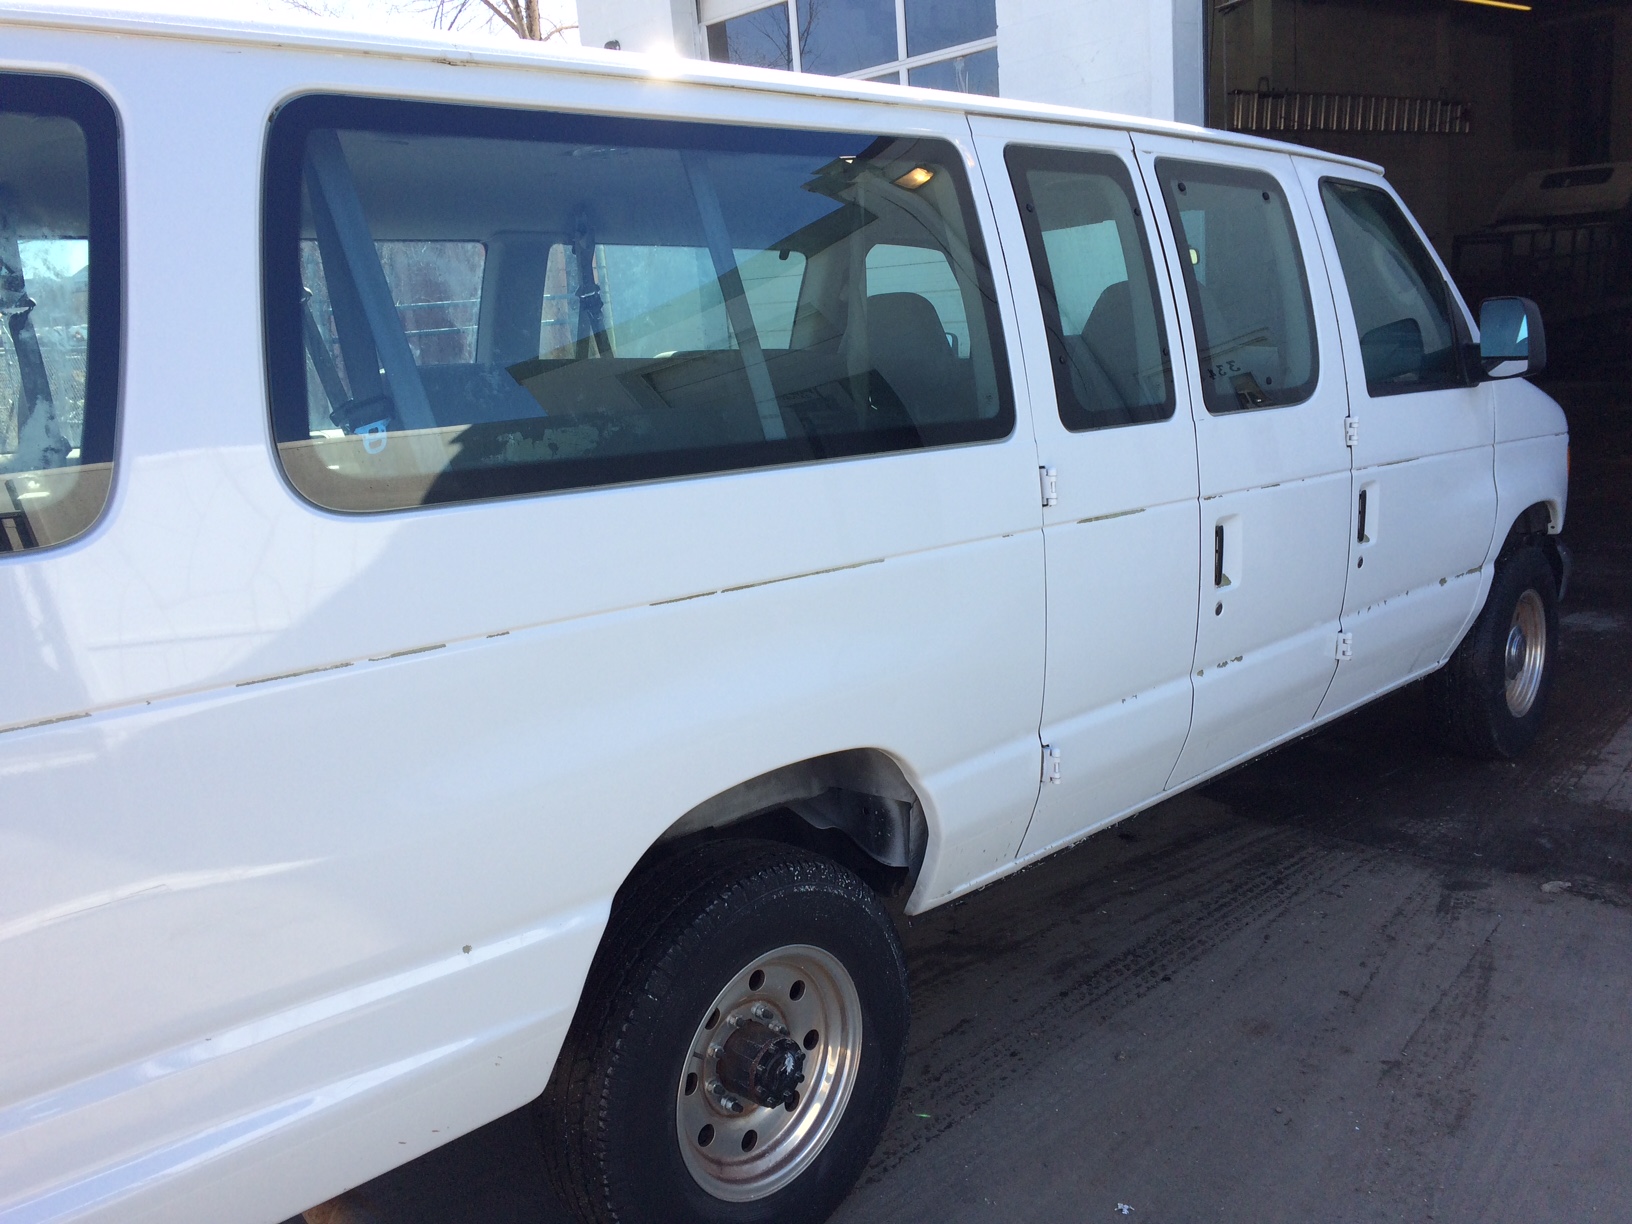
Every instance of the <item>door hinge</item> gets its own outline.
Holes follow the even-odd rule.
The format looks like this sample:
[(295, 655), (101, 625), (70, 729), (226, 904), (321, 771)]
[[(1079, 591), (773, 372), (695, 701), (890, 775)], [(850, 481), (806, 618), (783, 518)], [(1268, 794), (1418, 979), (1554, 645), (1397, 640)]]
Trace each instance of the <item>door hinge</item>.
[(1345, 419), (1345, 437), (1346, 445), (1352, 448), (1357, 444), (1358, 436), (1358, 422), (1354, 417), (1349, 417)]
[(1061, 780), (1061, 764), (1060, 753), (1058, 749), (1049, 745), (1043, 745), (1043, 782), (1058, 784)]
[(1056, 469), (1048, 467), (1040, 467), (1039, 471), (1042, 499), (1042, 506), (1047, 507), (1057, 504), (1058, 500), (1058, 485)]
[(1335, 647), (1335, 658), (1340, 661), (1352, 659), (1353, 655), (1353, 633), (1343, 633), (1338, 635)]

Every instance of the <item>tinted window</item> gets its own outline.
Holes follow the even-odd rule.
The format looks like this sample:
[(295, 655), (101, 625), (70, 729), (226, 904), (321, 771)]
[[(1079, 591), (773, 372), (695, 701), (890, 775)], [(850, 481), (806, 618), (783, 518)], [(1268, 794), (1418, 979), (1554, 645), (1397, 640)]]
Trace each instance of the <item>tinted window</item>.
[(1359, 334), (1368, 392), (1374, 396), (1464, 385), (1447, 288), (1434, 262), (1395, 201), (1381, 189), (1324, 179), (1321, 189)]
[(1154, 270), (1128, 171), (1118, 158), (1101, 154), (1009, 147), (1006, 158), (1020, 208), (1043, 311), (1061, 420), (1068, 428), (1079, 430), (1167, 419), (1174, 412), (1174, 392)]
[(266, 301), (276, 437), (287, 474), (300, 491), (323, 506), (348, 510), (382, 509), (988, 440), (1008, 435), (1013, 422), (992, 287), (957, 150), (937, 140), (619, 120), (311, 97), (288, 105), (275, 121), (267, 174)]
[(84, 532), (100, 514), (111, 484), (116, 403), (120, 252), (117, 126), (110, 105), (88, 85), (63, 79), (0, 74), (0, 313), (5, 325), (0, 330), (0, 555), (64, 542)]
[(1214, 413), (1290, 404), (1305, 400), (1313, 392), (1318, 373), (1313, 315), (1302, 258), (1287, 200), (1275, 178), (1261, 172), (1162, 159), (1155, 166), (1176, 239), (1198, 345), (1205, 405)]

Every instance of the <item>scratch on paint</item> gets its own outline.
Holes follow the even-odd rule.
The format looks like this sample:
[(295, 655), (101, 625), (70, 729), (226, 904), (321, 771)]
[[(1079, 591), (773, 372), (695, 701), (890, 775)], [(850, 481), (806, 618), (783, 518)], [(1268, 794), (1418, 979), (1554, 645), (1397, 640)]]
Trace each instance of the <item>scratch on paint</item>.
[(46, 726), (89, 717), (91, 713), (87, 711), (56, 716), (10, 727), (0, 729), (1, 734)]
[(1096, 516), (1092, 516), (1075, 520), (1079, 524), (1084, 524), (1103, 521), (1136, 515), (1144, 512), (1145, 508), (1141, 507)]
[(351, 662), (342, 662), (333, 664), (322, 665), (286, 673), (237, 682), (236, 687), (245, 687), (340, 669), (352, 666)]
[[(410, 648), (380, 656), (371, 656), (369, 662), (382, 661), (424, 653), (445, 648), (445, 642), (418, 647)], [(345, 663), (337, 666), (346, 666)]]

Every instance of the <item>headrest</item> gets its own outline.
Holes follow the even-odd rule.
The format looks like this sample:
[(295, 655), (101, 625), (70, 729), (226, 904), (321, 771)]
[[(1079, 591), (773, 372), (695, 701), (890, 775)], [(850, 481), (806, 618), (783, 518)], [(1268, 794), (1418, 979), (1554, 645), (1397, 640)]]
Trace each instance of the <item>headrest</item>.
[(945, 339), (945, 330), (932, 304), (920, 294), (908, 292), (893, 292), (869, 296), (866, 301), (867, 331), (870, 348), (925, 345), (932, 339), (936, 346), (951, 355)]

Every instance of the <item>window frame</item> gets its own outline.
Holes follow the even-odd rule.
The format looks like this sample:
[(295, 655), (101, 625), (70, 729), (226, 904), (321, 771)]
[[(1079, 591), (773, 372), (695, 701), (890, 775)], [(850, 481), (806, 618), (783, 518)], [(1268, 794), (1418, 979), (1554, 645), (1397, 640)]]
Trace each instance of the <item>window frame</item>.
[(1465, 389), (1478, 383), (1470, 366), (1468, 349), (1472, 343), (1470, 323), (1450, 275), (1417, 225), (1414, 217), (1394, 193), (1377, 183), (1368, 183), (1333, 175), (1319, 177), (1317, 185), (1323, 210), (1327, 213), (1323, 219), (1333, 244), (1332, 250), (1342, 277), (1357, 351), (1361, 336), (1349, 284), (1349, 274), (1337, 245), (1335, 228), (1332, 224), (1325, 193), (1328, 184), (1380, 194), (1394, 206), (1436, 274), (1444, 299), (1442, 304), (1452, 333), (1456, 372), (1460, 381), (1421, 386), (1376, 386), (1365, 372), (1363, 351), (1361, 372), (1368, 398), (1379, 399), (1405, 394), (1423, 394), (1439, 391)]
[(84, 402), (78, 467), (108, 464), (108, 488), (101, 505), (79, 531), (63, 539), (0, 554), (0, 558), (33, 556), (84, 539), (105, 517), (114, 497), (121, 421), (124, 293), (124, 188), (122, 128), (117, 107), (100, 88), (81, 78), (55, 73), (0, 71), (0, 111), (69, 119), (79, 126), (85, 138), (88, 198), (87, 219), (87, 331)]
[[(1152, 237), (1129, 166), (1112, 151), (1096, 149), (1071, 149), (1015, 142), (1004, 147), (1004, 164), (1014, 193), (1043, 319), (1054, 382), (1058, 418), (1064, 428), (1075, 434), (1156, 424), (1172, 419), (1177, 410), (1178, 398), (1167, 317), (1163, 309), (1163, 281), (1158, 277), (1155, 263), (1157, 238)], [(1039, 217), (1033, 209), (1030, 187), (1025, 175), (1032, 169), (1069, 173), (1094, 173), (1086, 168), (1090, 163), (1103, 163), (1116, 172), (1105, 175), (1121, 189), (1130, 206), (1144, 256), (1144, 269), (1154, 310), (1157, 336), (1165, 358), (1166, 396), (1159, 404), (1141, 405), (1140, 409), (1159, 413), (1139, 419), (1097, 424), (1090, 419), (1076, 423), (1069, 418), (1093, 416), (1071, 391), (1069, 410), (1065, 391), (1070, 374), (1061, 375), (1067, 361), (1063, 351), (1063, 321)]]
[[(570, 112), (314, 91), (287, 99), (272, 113), (263, 161), (261, 239), (263, 335), (270, 443), (280, 476), (298, 498), (325, 512), (352, 516), (409, 512), (476, 503), (853, 460), (904, 456), (957, 446), (1000, 444), (1015, 436), (1018, 417), (989, 237), (982, 222), (964, 150), (951, 135), (756, 125), (718, 120), (678, 120), (642, 115)], [(308, 133), (327, 129), (516, 140), (562, 141), (731, 152), (786, 152), (789, 139), (932, 140), (946, 146), (945, 171), (951, 176), (976, 277), (973, 290), (983, 303), (998, 410), (991, 416), (909, 430), (919, 441), (910, 445), (824, 447), (816, 454), (790, 440), (784, 453), (767, 455), (768, 442), (737, 446), (741, 454), (721, 461), (682, 461), (708, 451), (658, 451), (604, 460), (608, 474), (567, 481), (520, 479), (516, 470), (530, 466), (544, 476), (547, 464), (443, 472), (457, 493), (418, 503), (377, 507), (328, 505), (301, 488), (284, 462), (280, 444), (309, 438), (306, 359), (302, 331), (299, 255), (304, 160)], [(652, 142), (652, 131), (669, 133), (666, 143)]]
[[(1312, 401), (1318, 392), (1321, 379), (1320, 347), (1312, 286), (1290, 194), (1283, 180), (1267, 168), (1161, 156), (1153, 162), (1157, 193), (1167, 214), (1173, 246), (1173, 257), (1179, 266), (1193, 335), (1201, 402), (1209, 416), (1222, 418), (1297, 406)], [(1202, 343), (1206, 336), (1206, 321), (1197, 283), (1186, 258), (1181, 210), (1167, 187), (1168, 176), (1163, 166), (1198, 169), (1215, 176), (1214, 181), (1224, 185), (1255, 186), (1266, 180), (1274, 187), (1287, 220), (1295, 271), (1302, 289), (1311, 363), (1306, 379), (1284, 398), (1278, 397), (1263, 404), (1214, 408), (1213, 395), (1206, 377)]]

